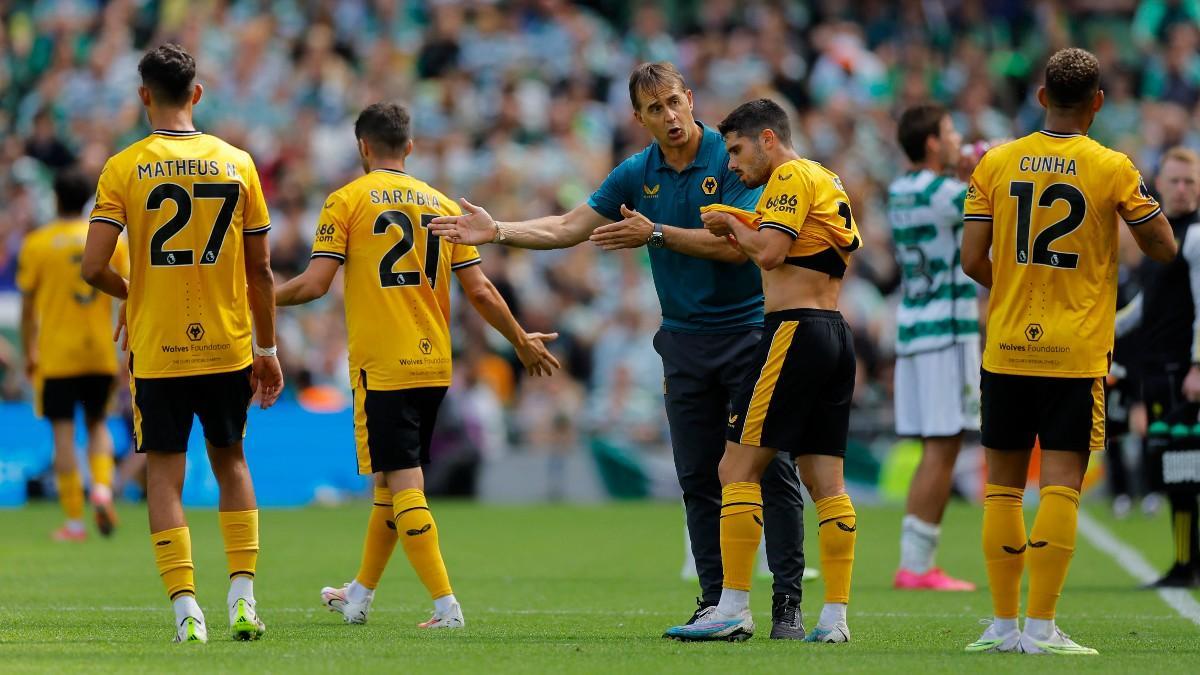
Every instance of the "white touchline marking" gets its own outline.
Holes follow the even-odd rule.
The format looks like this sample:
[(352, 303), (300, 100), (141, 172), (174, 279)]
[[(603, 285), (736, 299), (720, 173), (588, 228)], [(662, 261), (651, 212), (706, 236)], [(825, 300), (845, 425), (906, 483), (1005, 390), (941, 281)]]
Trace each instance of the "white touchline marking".
[[(1078, 514), (1078, 529), (1093, 546), (1108, 554), (1127, 572), (1141, 583), (1153, 582), (1158, 576), (1154, 569), (1139, 552), (1123, 542), (1110, 532), (1105, 526), (1081, 509)], [(1156, 591), (1164, 602), (1185, 618), (1200, 626), (1200, 602), (1186, 589), (1161, 588)]]
[[(633, 617), (678, 618), (678, 612), (635, 610), (601, 610), (519, 609), (486, 607), (476, 608), (467, 608), (468, 613), (540, 616), (579, 616), (620, 618)], [(851, 609), (850, 617), (917, 619), (950, 619), (957, 620), (978, 618), (978, 613), (903, 612), (887, 611), (855, 611)], [(149, 606), (92, 606), (86, 607), (60, 606), (39, 608), (39, 611), (70, 613), (85, 611), (128, 612), (139, 612), (152, 613), (164, 611), (169, 605)], [(330, 611), (323, 607), (271, 607), (265, 604), (262, 608), (265, 617), (271, 614), (307, 614), (322, 615)], [(401, 606), (372, 607), (371, 614), (381, 614), (420, 613), (426, 611), (426, 606)], [(1177, 621), (1179, 617), (1175, 614), (1142, 614), (1138, 615), (1123, 615), (1126, 619), (1144, 621)], [(1072, 615), (1078, 618), (1112, 618), (1107, 615), (1100, 616), (1077, 612)]]

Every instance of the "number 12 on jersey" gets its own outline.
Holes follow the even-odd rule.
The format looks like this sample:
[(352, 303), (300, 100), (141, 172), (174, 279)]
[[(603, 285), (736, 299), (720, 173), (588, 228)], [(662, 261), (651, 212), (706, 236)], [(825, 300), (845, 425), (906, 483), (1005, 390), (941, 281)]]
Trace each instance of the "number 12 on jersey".
[(1012, 181), (1010, 185), (1010, 196), (1017, 198), (1016, 249), (1016, 260), (1018, 264), (1033, 264), (1065, 269), (1077, 269), (1079, 257), (1077, 253), (1054, 251), (1050, 247), (1053, 242), (1075, 231), (1083, 221), (1086, 214), (1086, 199), (1078, 188), (1068, 183), (1055, 183), (1047, 186), (1037, 201), (1038, 208), (1048, 208), (1060, 200), (1067, 202), (1069, 210), (1065, 217), (1039, 232), (1033, 243), (1032, 255), (1030, 249), (1031, 222), (1033, 214), (1035, 183), (1027, 181)]

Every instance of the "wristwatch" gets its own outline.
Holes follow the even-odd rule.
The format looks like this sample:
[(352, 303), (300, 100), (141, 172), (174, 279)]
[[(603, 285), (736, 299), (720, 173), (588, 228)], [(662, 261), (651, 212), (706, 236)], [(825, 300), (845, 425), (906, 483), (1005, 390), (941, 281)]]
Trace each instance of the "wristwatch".
[(657, 248), (662, 249), (665, 245), (665, 239), (661, 223), (655, 222), (650, 236), (647, 241), (647, 245), (652, 248)]

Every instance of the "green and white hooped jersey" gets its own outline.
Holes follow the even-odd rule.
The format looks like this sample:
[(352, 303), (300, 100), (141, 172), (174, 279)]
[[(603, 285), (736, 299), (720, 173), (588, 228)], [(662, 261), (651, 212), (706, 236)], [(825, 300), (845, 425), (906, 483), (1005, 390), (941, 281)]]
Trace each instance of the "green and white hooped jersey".
[(902, 299), (898, 309), (896, 353), (901, 356), (942, 349), (958, 342), (979, 339), (979, 317), (976, 285), (961, 269), (961, 248), (963, 204), (967, 185), (961, 181), (924, 169), (900, 176), (889, 187), (887, 212), (902, 278)]

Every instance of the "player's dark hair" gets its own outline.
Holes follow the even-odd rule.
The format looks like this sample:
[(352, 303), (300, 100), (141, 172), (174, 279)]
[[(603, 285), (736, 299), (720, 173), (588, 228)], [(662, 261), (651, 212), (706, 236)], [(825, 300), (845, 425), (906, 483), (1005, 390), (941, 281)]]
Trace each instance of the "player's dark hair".
[(58, 171), (54, 176), (53, 187), (56, 199), (58, 213), (62, 216), (76, 216), (82, 213), (84, 207), (88, 201), (95, 193), (95, 183), (88, 178), (83, 171), (76, 166), (69, 166)]
[(671, 62), (654, 62), (640, 64), (631, 72), (629, 80), (629, 93), (632, 106), (636, 110), (640, 110), (639, 94), (644, 93), (650, 94), (663, 88), (677, 85), (682, 90), (686, 90), (685, 80), (679, 70)]
[(139, 62), (138, 68), (143, 84), (151, 91), (153, 99), (171, 105), (184, 105), (192, 95), (192, 87), (196, 72), (196, 63), (194, 58), (178, 44), (168, 43), (160, 46), (146, 53)]
[(1099, 62), (1094, 54), (1079, 48), (1065, 48), (1054, 53), (1047, 62), (1045, 70), (1045, 85), (1047, 98), (1052, 106), (1062, 108), (1076, 108), (1090, 103), (1099, 88), (1100, 79)]
[(906, 156), (914, 163), (923, 162), (926, 158), (928, 137), (940, 135), (941, 120), (949, 113), (944, 106), (932, 103), (923, 103), (908, 108), (902, 113), (898, 125), (897, 135), (898, 141)]
[(781, 106), (769, 99), (761, 98), (741, 104), (726, 116), (717, 127), (719, 132), (723, 137), (733, 132), (745, 137), (756, 138), (764, 129), (771, 129), (783, 144), (791, 146), (791, 135), (790, 122), (787, 114)]
[(370, 105), (361, 112), (356, 121), (354, 130), (356, 138), (364, 141), (374, 150), (384, 155), (393, 156), (401, 154), (411, 136), (411, 121), (409, 113), (404, 106), (394, 103), (382, 102)]

